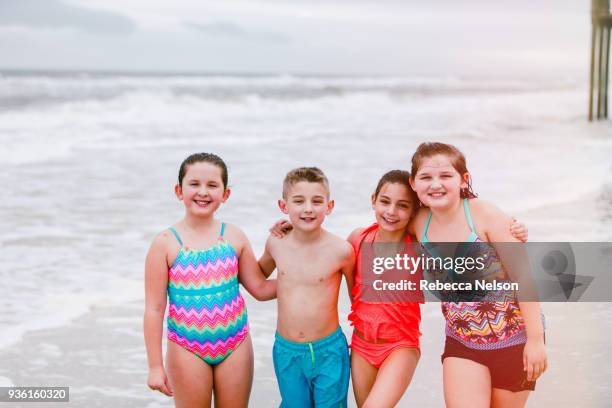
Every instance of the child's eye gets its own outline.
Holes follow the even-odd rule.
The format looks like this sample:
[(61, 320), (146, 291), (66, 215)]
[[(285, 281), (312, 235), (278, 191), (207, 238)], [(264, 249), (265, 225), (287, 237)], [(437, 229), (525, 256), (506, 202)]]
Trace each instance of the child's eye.
[(429, 176), (421, 176), (420, 179), (423, 180), (428, 180), (432, 178)]

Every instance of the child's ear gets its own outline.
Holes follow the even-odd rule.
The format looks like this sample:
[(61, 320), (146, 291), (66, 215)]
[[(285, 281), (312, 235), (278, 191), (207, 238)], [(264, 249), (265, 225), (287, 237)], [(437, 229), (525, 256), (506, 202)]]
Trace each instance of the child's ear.
[(231, 194), (231, 190), (228, 186), (228, 188), (226, 188), (223, 194), (222, 202), (225, 203), (229, 198)]
[(460, 186), (461, 189), (465, 189), (468, 188), (470, 177), (469, 172), (468, 174), (467, 172), (463, 174), (462, 179)]
[(327, 204), (327, 208), (326, 215), (332, 214), (331, 213), (333, 209), (335, 204), (334, 200), (329, 200)]
[(415, 183), (414, 179), (411, 176), (409, 179), (410, 188), (411, 186), (412, 190), (416, 192)]
[(174, 188), (174, 191), (177, 198), (181, 201), (182, 201), (183, 197), (182, 188), (180, 184), (176, 184)]
[(286, 201), (283, 199), (279, 199), (278, 201), (278, 205), (280, 209), (284, 214), (288, 214), (288, 211), (286, 207)]
[(374, 192), (371, 196), (371, 199), (372, 209), (374, 209), (374, 207), (376, 200), (376, 196)]

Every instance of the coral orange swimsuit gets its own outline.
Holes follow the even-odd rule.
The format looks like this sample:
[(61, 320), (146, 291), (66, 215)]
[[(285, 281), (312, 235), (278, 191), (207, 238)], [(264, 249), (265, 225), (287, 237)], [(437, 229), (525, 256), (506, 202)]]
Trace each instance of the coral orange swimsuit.
[[(364, 283), (361, 254), (366, 245), (373, 246), (376, 233), (379, 227), (377, 223), (368, 227), (353, 240), (352, 244), (357, 258), (355, 270), (355, 283), (352, 293), (354, 299), (348, 319), (354, 327), (351, 345), (351, 349), (356, 352), (374, 366), (379, 368), (385, 360), (396, 348), (415, 348), (420, 350), (419, 338), (421, 334), (419, 328), (421, 318), (420, 305), (423, 301), (422, 293), (417, 293), (417, 301), (391, 301), (375, 302), (363, 301), (365, 293), (375, 290), (370, 282)], [(405, 237), (404, 244), (410, 244), (414, 242), (409, 234)]]

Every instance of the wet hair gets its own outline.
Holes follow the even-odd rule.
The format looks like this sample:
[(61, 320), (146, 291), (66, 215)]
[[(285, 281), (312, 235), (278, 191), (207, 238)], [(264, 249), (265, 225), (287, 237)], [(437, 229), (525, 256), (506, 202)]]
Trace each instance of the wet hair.
[(410, 172), (403, 170), (396, 170), (398, 169), (389, 171), (383, 175), (380, 179), (374, 192), (373, 199), (376, 200), (380, 192), (385, 185), (391, 183), (395, 183), (403, 185), (407, 188), (408, 193), (412, 206), (412, 212), (415, 213), (418, 208), (419, 204), (418, 198), (416, 194), (412, 189), (409, 183), (410, 177)]
[(210, 153), (194, 153), (189, 156), (181, 163), (178, 176), (178, 181), (179, 185), (181, 185), (189, 166), (196, 163), (203, 162), (209, 163), (214, 165), (218, 167), (221, 171), (221, 176), (224, 188), (227, 188), (228, 180), (228, 172), (227, 167), (224, 161), (218, 156), (214, 154)]
[(290, 188), (297, 183), (303, 181), (314, 183), (319, 183), (323, 185), (328, 195), (329, 195), (329, 182), (323, 171), (316, 167), (300, 167), (292, 170), (287, 173), (283, 182), (283, 198), (286, 198)]
[(443, 155), (449, 158), (453, 167), (463, 178), (464, 173), (468, 173), (467, 187), (460, 190), (460, 198), (476, 198), (477, 196), (472, 189), (471, 178), (468, 171), (465, 157), (462, 152), (453, 145), (436, 142), (426, 142), (420, 144), (412, 157), (412, 164), (411, 171), (413, 180), (424, 159), (438, 155)]

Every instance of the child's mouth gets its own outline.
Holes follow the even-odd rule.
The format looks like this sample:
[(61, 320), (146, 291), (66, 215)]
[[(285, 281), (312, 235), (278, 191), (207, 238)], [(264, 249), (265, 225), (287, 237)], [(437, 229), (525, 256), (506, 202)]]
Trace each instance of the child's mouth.
[(444, 192), (435, 192), (433, 193), (429, 193), (428, 195), (433, 198), (435, 199), (440, 198), (446, 195), (446, 193)]
[(207, 207), (211, 202), (212, 201), (202, 200), (194, 200), (195, 203), (200, 207)]
[(316, 219), (316, 217), (301, 217), (300, 219), (305, 222), (309, 223), (315, 221)]
[(395, 224), (399, 222), (399, 220), (393, 220), (383, 216), (382, 219), (388, 224), (394, 225)]

